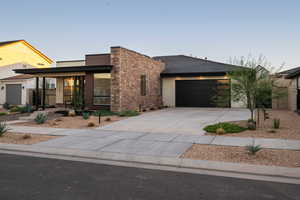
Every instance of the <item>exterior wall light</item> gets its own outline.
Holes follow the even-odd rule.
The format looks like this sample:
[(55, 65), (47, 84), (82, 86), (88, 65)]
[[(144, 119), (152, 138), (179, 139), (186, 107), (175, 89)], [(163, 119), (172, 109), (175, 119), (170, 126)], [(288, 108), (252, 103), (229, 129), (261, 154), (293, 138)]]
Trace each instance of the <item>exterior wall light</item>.
[(1, 90), (4, 90), (4, 86), (3, 87), (2, 85)]

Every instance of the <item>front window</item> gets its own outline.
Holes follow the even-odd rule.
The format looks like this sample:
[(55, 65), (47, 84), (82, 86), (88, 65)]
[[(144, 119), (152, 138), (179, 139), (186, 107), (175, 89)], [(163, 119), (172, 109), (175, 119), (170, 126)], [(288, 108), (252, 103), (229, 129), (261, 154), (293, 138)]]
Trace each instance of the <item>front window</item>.
[(69, 77), (71, 78), (64, 78), (64, 86), (63, 90), (65, 91), (63, 91), (64, 97), (64, 103), (67, 104), (71, 104), (73, 95), (74, 81), (73, 77)]
[(94, 76), (94, 94), (93, 101), (94, 105), (110, 105), (111, 87), (111, 74), (109, 73), (95, 73)]

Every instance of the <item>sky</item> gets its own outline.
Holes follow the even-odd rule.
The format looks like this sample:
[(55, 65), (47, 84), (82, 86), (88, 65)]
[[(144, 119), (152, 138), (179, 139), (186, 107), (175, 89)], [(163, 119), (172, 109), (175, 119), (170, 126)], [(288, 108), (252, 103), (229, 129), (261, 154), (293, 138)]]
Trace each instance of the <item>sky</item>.
[(229, 62), (230, 57), (248, 56), (250, 54), (254, 57), (264, 55), (273, 67), (280, 67), (284, 62), (284, 69), (287, 69), (300, 66), (300, 1), (296, 0), (211, 0), (207, 1), (197, 0), (79, 0), (1, 0), (0, 25), (0, 41), (24, 39), (55, 61), (61, 60), (84, 59), (84, 54), (99, 53), (108, 53), (111, 46), (122, 46), (150, 56), (175, 55), (184, 54), (221, 62)]

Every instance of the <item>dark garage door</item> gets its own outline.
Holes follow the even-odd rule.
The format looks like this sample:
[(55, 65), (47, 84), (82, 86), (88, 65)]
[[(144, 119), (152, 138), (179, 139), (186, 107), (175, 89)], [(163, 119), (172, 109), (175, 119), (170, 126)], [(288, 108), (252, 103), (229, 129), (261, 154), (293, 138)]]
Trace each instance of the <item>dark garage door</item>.
[(21, 86), (22, 88), (21, 84), (6, 84), (6, 102), (12, 105), (20, 105), (21, 103), (21, 93), (22, 91)]
[(176, 80), (176, 106), (179, 107), (230, 107), (230, 99), (227, 94), (226, 103), (221, 106), (213, 101), (213, 97), (219, 96), (225, 99), (224, 95), (226, 92), (230, 92), (229, 87), (229, 80)]

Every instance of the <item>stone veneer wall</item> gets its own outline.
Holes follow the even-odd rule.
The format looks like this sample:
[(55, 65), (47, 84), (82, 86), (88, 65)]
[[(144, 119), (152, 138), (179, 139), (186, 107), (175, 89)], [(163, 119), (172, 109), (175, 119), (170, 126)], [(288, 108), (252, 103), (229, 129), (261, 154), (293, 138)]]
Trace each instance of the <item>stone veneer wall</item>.
[[(160, 74), (164, 68), (164, 63), (155, 60), (149, 57), (127, 49), (120, 47), (111, 47), (111, 63), (113, 66), (111, 73), (112, 77), (111, 86), (111, 111), (134, 110), (138, 110), (141, 104), (142, 109), (149, 109), (153, 107), (157, 107), (162, 105), (161, 86)], [(146, 80), (147, 92), (146, 96), (141, 96), (141, 75), (146, 75)]]

